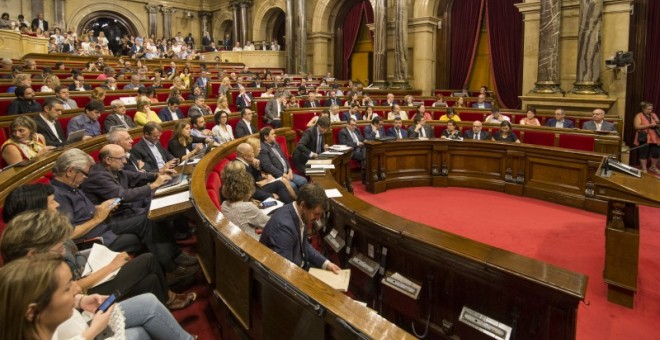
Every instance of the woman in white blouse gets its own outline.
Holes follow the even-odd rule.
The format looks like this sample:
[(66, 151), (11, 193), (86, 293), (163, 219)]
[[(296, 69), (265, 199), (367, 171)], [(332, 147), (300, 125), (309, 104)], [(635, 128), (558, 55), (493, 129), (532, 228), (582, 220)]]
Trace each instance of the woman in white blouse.
[(240, 162), (231, 162), (223, 168), (221, 175), (222, 184), (221, 193), (224, 200), (221, 207), (224, 215), (233, 223), (239, 227), (247, 234), (255, 239), (259, 239), (258, 229), (263, 229), (270, 218), (250, 199), (255, 189), (254, 179), (248, 174), (244, 165)]
[(228, 113), (225, 111), (219, 111), (214, 114), (214, 119), (217, 125), (213, 127), (212, 132), (214, 139), (217, 143), (222, 144), (234, 140), (234, 134), (233, 136), (232, 126), (228, 124)]

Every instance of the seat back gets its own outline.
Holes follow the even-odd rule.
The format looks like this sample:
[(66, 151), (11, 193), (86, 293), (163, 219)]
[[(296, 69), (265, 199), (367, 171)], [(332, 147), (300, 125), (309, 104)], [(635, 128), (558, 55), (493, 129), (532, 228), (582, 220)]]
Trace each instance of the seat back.
[(595, 140), (594, 136), (588, 135), (566, 134), (560, 134), (558, 146), (564, 148), (587, 151), (594, 151), (595, 147)]

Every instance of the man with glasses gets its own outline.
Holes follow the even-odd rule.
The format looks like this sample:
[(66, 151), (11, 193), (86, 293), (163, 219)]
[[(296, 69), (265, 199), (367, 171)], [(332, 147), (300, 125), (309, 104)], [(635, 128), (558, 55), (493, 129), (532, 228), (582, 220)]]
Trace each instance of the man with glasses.
[(76, 131), (83, 130), (85, 131), (83, 141), (102, 134), (100, 125), (101, 124), (97, 121), (104, 109), (103, 103), (99, 101), (90, 101), (85, 107), (85, 112), (71, 119), (67, 126), (67, 133), (70, 134)]
[(136, 125), (133, 121), (130, 116), (126, 115), (126, 108), (123, 102), (118, 99), (116, 99), (111, 102), (111, 106), (112, 112), (106, 118), (104, 122), (104, 128), (106, 132), (110, 132), (113, 127), (123, 127), (127, 129), (136, 127)]
[(465, 132), (464, 137), (465, 139), (478, 140), (490, 140), (491, 138), (490, 134), (486, 131), (482, 131), (483, 124), (478, 120), (473, 122), (473, 126), (472, 129)]
[(572, 120), (568, 119), (565, 118), (565, 112), (562, 108), (557, 108), (554, 113), (554, 118), (551, 118), (547, 120), (546, 126), (559, 128), (575, 128), (574, 123)]
[(143, 138), (133, 146), (133, 151), (131, 154), (131, 159), (138, 161), (142, 161), (144, 164), (143, 170), (150, 172), (163, 172), (169, 169), (173, 169), (178, 161), (174, 156), (161, 145), (160, 141), (160, 137), (162, 134), (162, 128), (158, 123), (152, 122), (148, 122), (143, 128)]

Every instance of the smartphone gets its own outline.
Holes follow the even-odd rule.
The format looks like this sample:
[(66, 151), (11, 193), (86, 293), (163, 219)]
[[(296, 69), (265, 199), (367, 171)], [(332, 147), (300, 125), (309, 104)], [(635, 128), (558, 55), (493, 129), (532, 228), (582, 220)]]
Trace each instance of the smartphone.
[(278, 205), (276, 201), (265, 201), (260, 204), (260, 208), (262, 209)]
[(116, 198), (112, 203), (112, 205), (113, 207), (119, 205), (122, 199), (120, 198)]
[(97, 310), (97, 312), (100, 311), (105, 312), (116, 302), (117, 296), (115, 293), (113, 293), (101, 304)]

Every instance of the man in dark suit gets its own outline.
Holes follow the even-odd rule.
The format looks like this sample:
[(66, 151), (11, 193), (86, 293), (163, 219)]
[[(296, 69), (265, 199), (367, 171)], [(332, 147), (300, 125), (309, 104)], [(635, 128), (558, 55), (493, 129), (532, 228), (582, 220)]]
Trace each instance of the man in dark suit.
[(395, 104), (398, 104), (398, 101), (394, 99), (394, 94), (392, 93), (388, 93), (387, 95), (387, 99), (382, 103), (380, 104), (383, 106), (387, 106), (391, 107)]
[(69, 85), (69, 87), (68, 87), (70, 91), (91, 91), (92, 89), (91, 85), (87, 84), (85, 84), (84, 77), (81, 73), (75, 76), (75, 78), (74, 83)]
[(128, 129), (136, 127), (136, 125), (133, 121), (130, 116), (126, 115), (126, 110), (125, 105), (120, 99), (116, 99), (111, 102), (111, 106), (112, 112), (105, 118), (104, 125), (104, 131), (109, 132), (114, 127), (123, 127)]
[(316, 94), (312, 92), (309, 92), (308, 97), (308, 99), (304, 102), (303, 107), (317, 108), (321, 107), (320, 103), (317, 99), (316, 101)]
[(546, 123), (546, 126), (552, 127), (563, 128), (575, 128), (574, 122), (572, 120), (568, 119), (565, 118), (565, 112), (562, 108), (557, 108), (554, 113), (554, 118), (550, 118)]
[(357, 130), (357, 122), (355, 119), (351, 118), (348, 123), (347, 126), (341, 129), (338, 135), (339, 144), (349, 146), (353, 148), (353, 152), (352, 159), (358, 161), (360, 164), (362, 172), (364, 171), (366, 156), (366, 151), (364, 145), (364, 139), (358, 128)]
[(248, 94), (243, 86), (239, 86), (239, 95), (237, 96), (236, 103), (238, 110), (241, 111), (245, 108), (250, 108), (252, 103), (253, 99), (250, 94)]
[(143, 138), (133, 146), (131, 154), (131, 159), (136, 162), (141, 160), (144, 164), (143, 170), (150, 172), (162, 172), (169, 169), (173, 169), (178, 160), (160, 144), (160, 139), (162, 132), (162, 128), (158, 123), (152, 122), (148, 122), (143, 128)]
[(223, 44), (224, 42), (224, 49), (227, 51), (231, 51), (233, 47), (233, 43), (229, 34), (226, 34), (225, 37)]
[(265, 110), (264, 123), (269, 124), (275, 128), (281, 127), (282, 114), (284, 111), (284, 103), (285, 97), (282, 92), (278, 92), (273, 99), (269, 100), (266, 106)]
[(276, 210), (266, 225), (260, 238), (260, 242), (275, 252), (301, 268), (307, 270), (311, 267), (322, 268), (336, 273), (341, 269), (328, 260), (312, 247), (307, 236), (307, 229), (309, 225), (320, 219), (327, 204), (327, 197), (323, 188), (316, 184), (309, 184), (301, 188), (295, 203), (288, 204), (281, 208)]
[(385, 136), (385, 132), (382, 123), (382, 117), (376, 116), (371, 120), (371, 124), (367, 125), (364, 130), (364, 134), (365, 140), (375, 140), (376, 138), (380, 138)]
[(306, 130), (305, 132), (299, 141), (295, 150), (294, 150), (292, 158), (293, 164), (300, 172), (304, 172), (306, 168), (306, 164), (308, 160), (317, 158), (319, 154), (326, 150), (328, 147), (325, 141), (325, 134), (328, 130), (330, 126), (330, 121), (328, 117), (320, 117), (317, 121), (316, 125)]
[(491, 103), (485, 101), (485, 97), (486, 98), (484, 94), (480, 94), (477, 99), (478, 100), (477, 103), (473, 103), (472, 106), (472, 108), (486, 109), (490, 109), (491, 107)]
[(35, 91), (31, 87), (25, 86), (18, 86), (14, 93), (17, 98), (11, 102), (7, 110), (6, 114), (8, 115), (25, 114), (23, 113), (42, 112), (42, 107), (40, 103), (35, 100)]
[(360, 109), (359, 104), (355, 103), (351, 105), (350, 111), (343, 113), (341, 119), (342, 121), (347, 122), (352, 118), (356, 120), (362, 120), (362, 114), (360, 113)]
[(407, 130), (403, 128), (402, 123), (401, 117), (396, 117), (394, 120), (394, 126), (389, 129), (388, 128), (387, 135), (390, 136), (395, 137), (398, 139), (404, 139), (408, 138), (408, 134)]
[(586, 130), (599, 131), (612, 132), (616, 134), (617, 132), (616, 128), (613, 123), (604, 120), (605, 111), (601, 109), (596, 109), (592, 111), (593, 115), (593, 120), (585, 122), (582, 127), (582, 128)]
[(241, 120), (237, 123), (235, 132), (234, 133), (235, 138), (239, 138), (250, 135), (256, 132), (255, 127), (254, 129), (251, 122), (253, 115), (252, 111), (248, 107), (241, 112)]
[(408, 129), (408, 133), (409, 137), (414, 139), (423, 138), (434, 138), (433, 132), (430, 126), (426, 124), (424, 117), (420, 114), (416, 114), (413, 118), (413, 123)]
[(204, 96), (206, 97), (207, 87), (207, 86), (210, 82), (209, 76), (209, 72), (205, 70), (201, 70), (201, 77), (197, 78), (194, 84), (195, 87), (197, 87), (201, 88)]
[(276, 140), (276, 134), (274, 129), (270, 127), (265, 127), (260, 130), (261, 149), (258, 156), (261, 170), (266, 173), (271, 175), (276, 178), (284, 177), (290, 182), (292, 187), (296, 191), (307, 183), (307, 179), (304, 177), (293, 173), (289, 162)]
[(255, 152), (252, 146), (247, 143), (241, 143), (236, 149), (237, 156), (235, 162), (239, 162), (244, 165), (248, 174), (253, 178), (255, 185), (255, 191), (253, 194), (252, 198), (256, 200), (263, 201), (271, 197), (274, 197), (285, 203), (289, 203), (293, 201), (289, 192), (283, 181), (276, 181), (272, 175), (268, 174), (263, 177), (261, 170), (257, 168), (255, 164), (259, 164), (259, 160), (255, 158)]
[(481, 121), (476, 120), (478, 121), (474, 121), (472, 126), (472, 130), (470, 130), (466, 131), (464, 135), (465, 139), (478, 140), (490, 140), (491, 138), (490, 134), (486, 131), (482, 131), (482, 125)]
[(44, 16), (43, 13), (39, 13), (36, 18), (33, 19), (31, 25), (33, 27), (37, 27), (42, 29), (42, 31), (47, 32), (49, 28), (48, 21), (44, 20)]
[(326, 100), (324, 106), (329, 107), (333, 106), (331, 105), (335, 105), (339, 106), (340, 105), (340, 101), (336, 96), (336, 92), (333, 90), (332, 90), (328, 92), (328, 95), (330, 97)]
[(185, 118), (183, 114), (179, 108), (180, 104), (179, 99), (174, 97), (170, 97), (167, 102), (168, 106), (162, 109), (157, 113), (162, 122), (177, 120)]
[(45, 100), (43, 110), (44, 111), (34, 117), (37, 127), (37, 132), (44, 136), (47, 146), (59, 147), (64, 145), (66, 141), (66, 136), (58, 119), (62, 115), (63, 106), (60, 100), (55, 97), (50, 97)]
[(205, 31), (202, 38), (202, 43), (203, 47), (205, 47), (210, 46), (210, 45), (213, 40), (210, 35), (209, 32)]

